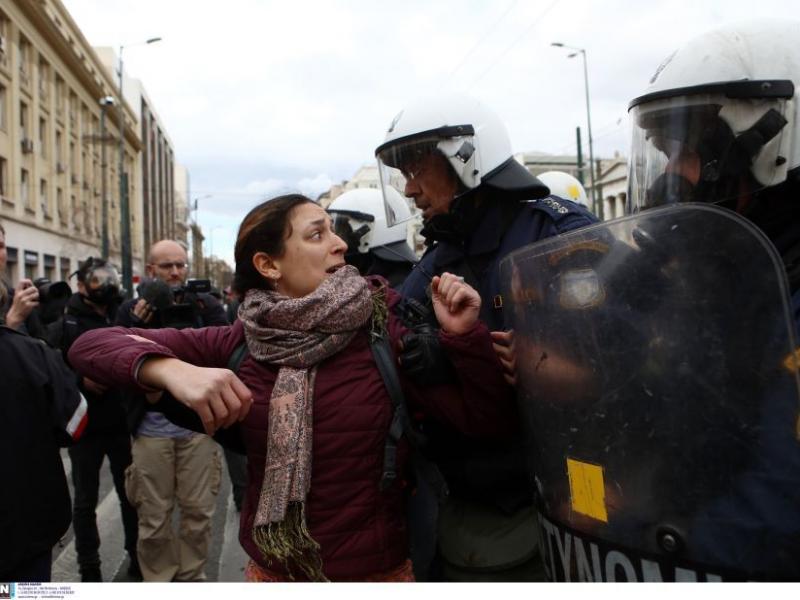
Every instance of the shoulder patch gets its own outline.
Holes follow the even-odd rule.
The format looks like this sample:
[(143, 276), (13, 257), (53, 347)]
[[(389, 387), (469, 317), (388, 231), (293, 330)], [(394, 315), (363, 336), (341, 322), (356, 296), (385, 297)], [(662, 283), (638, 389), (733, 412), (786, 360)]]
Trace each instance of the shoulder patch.
[(548, 212), (552, 211), (559, 215), (567, 215), (570, 211), (556, 196), (551, 196), (544, 198), (531, 200), (527, 203), (545, 210)]

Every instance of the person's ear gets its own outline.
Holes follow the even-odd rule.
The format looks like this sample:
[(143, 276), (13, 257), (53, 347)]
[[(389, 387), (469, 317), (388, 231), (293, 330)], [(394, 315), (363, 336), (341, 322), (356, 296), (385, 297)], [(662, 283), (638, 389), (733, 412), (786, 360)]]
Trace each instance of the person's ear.
[(270, 256), (263, 252), (256, 252), (252, 259), (252, 263), (257, 272), (263, 277), (275, 284), (277, 283), (281, 276), (280, 270)]

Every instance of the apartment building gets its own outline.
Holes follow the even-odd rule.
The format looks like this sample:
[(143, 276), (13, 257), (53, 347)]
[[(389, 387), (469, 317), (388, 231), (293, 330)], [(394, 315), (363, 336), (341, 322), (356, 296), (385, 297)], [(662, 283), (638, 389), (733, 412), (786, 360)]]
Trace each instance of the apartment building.
[[(141, 193), (138, 177), (141, 142), (137, 116), (128, 104), (119, 105), (116, 83), (59, 0), (4, 0), (0, 5), (0, 218), (5, 226), (9, 257), (6, 277), (15, 284), (21, 277), (66, 279), (82, 258), (101, 255), (104, 203), (107, 210), (106, 223), (111, 260), (121, 266), (121, 221), (118, 165), (119, 137), (119, 109), (124, 113), (124, 167), (129, 176), (130, 215), (134, 272), (142, 272), (144, 246)], [(111, 106), (100, 101), (110, 97), (115, 99)]]

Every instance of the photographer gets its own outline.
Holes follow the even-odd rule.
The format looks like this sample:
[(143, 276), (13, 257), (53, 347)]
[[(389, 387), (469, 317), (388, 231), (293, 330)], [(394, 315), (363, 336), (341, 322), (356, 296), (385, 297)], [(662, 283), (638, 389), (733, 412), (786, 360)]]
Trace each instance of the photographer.
[[(3, 299), (0, 303), (0, 316), (8, 327), (28, 333), (24, 325), (30, 315), (39, 303), (39, 293), (37, 289), (29, 279), (23, 279), (12, 289), (4, 279), (0, 283), (4, 288)], [(0, 223), (0, 277), (4, 277), (7, 266), (7, 251), (5, 237), (5, 230)]]
[[(102, 582), (101, 563), (99, 553), (100, 540), (97, 526), (96, 511), (98, 500), (100, 472), (104, 457), (107, 456), (115, 488), (119, 499), (125, 534), (125, 547), (130, 557), (129, 574), (138, 575), (136, 556), (137, 519), (135, 511), (128, 501), (124, 485), (125, 470), (131, 463), (131, 445), (120, 391), (99, 384), (87, 377), (77, 377), (78, 386), (88, 401), (90, 424), (81, 440), (69, 449), (75, 493), (73, 512), (73, 523), (78, 565), (82, 582)], [(70, 348), (77, 338), (87, 331), (111, 326), (121, 299), (119, 274), (115, 268), (104, 260), (90, 257), (81, 263), (75, 274), (79, 291), (68, 299), (64, 316), (48, 325), (47, 337), (50, 344), (61, 350), (65, 359)], [(38, 286), (43, 299), (49, 295), (53, 286), (47, 282)]]
[[(221, 463), (219, 447), (210, 437), (173, 425), (162, 413), (149, 410), (150, 404), (143, 395), (137, 394), (129, 405), (128, 424), (135, 436), (133, 444), (133, 462), (126, 474), (126, 488), (128, 497), (139, 513), (138, 557), (144, 581), (203, 581), (210, 540), (211, 524), (220, 483)], [(227, 325), (224, 309), (216, 299), (187, 285), (188, 259), (185, 249), (173, 240), (162, 240), (151, 246), (146, 267), (147, 281), (139, 288), (141, 298), (124, 303), (118, 311), (116, 325), (154, 329), (171, 327), (180, 329)], [(173, 532), (172, 515), (176, 502), (180, 509), (179, 535)]]

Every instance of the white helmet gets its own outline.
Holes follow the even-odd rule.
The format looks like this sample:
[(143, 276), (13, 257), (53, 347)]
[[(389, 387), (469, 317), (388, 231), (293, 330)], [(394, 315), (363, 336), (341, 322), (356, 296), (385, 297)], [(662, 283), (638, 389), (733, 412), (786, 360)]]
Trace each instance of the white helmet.
[[(448, 94), (420, 100), (406, 107), (392, 120), (384, 141), (375, 151), (383, 190), (395, 189), (404, 195), (406, 174), (421, 159), (433, 152), (439, 152), (444, 156), (466, 189), (473, 189), (483, 184), (508, 194), (513, 193), (523, 199), (535, 199), (548, 196), (546, 188), (523, 166), (513, 159), (509, 137), (506, 128), (497, 115), (473, 98), (465, 95)], [(397, 222), (387, 203), (387, 218), (390, 223)]]
[(798, 135), (798, 107), (794, 88), (800, 83), (800, 21), (770, 20), (727, 26), (695, 38), (670, 56), (659, 66), (644, 94), (629, 103), (633, 132), (629, 181), (629, 209), (633, 211), (663, 203), (691, 200), (731, 204), (740, 195), (741, 176), (750, 176), (750, 191), (775, 186), (798, 172), (800, 165), (800, 139)]
[(381, 258), (394, 262), (416, 262), (417, 257), (407, 243), (407, 229), (404, 221), (411, 219), (411, 212), (405, 199), (392, 189), (388, 199), (394, 212), (399, 218), (399, 223), (389, 227), (386, 222), (382, 193), (376, 189), (362, 188), (350, 190), (337, 197), (327, 209), (334, 221), (334, 230), (348, 245), (348, 253), (366, 253), (371, 251)]
[(540, 181), (549, 188), (551, 195), (570, 200), (584, 207), (587, 207), (587, 195), (585, 189), (578, 179), (567, 173), (558, 171), (550, 171), (536, 175)]

